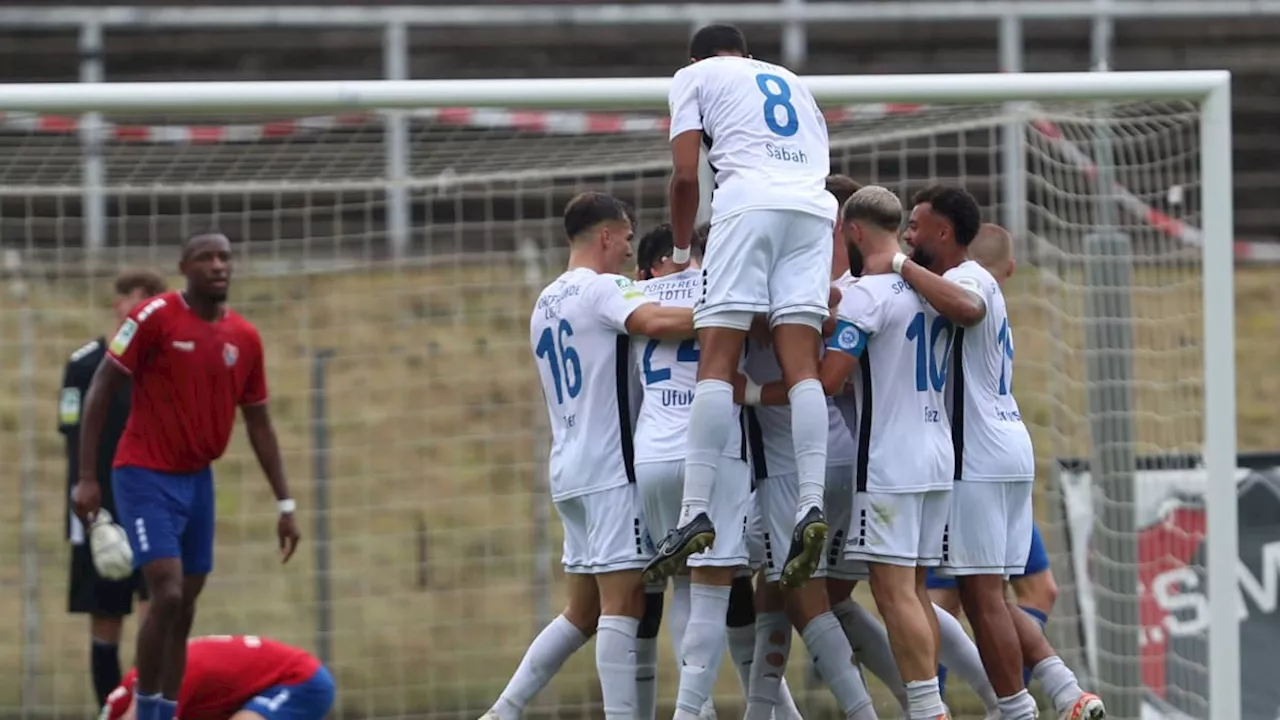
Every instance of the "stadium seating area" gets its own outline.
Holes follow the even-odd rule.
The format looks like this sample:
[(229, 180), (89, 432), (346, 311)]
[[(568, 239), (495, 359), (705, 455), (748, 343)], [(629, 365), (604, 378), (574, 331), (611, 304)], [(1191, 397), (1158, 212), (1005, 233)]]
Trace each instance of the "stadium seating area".
[[(1236, 197), (1238, 240), (1272, 240), (1280, 215), (1272, 197), (1280, 184), (1280, 149), (1271, 141), (1280, 107), (1275, 90), (1280, 77), (1275, 71), (1280, 20), (1203, 21), (1156, 21), (1117, 23), (1114, 68), (1129, 70), (1227, 67), (1236, 73)], [(106, 35), (105, 65), (107, 80), (225, 80), (378, 78), (381, 74), (381, 34), (376, 30), (301, 30), (283, 29), (179, 31), (111, 30)], [(685, 27), (657, 26), (412, 29), (410, 73), (416, 78), (468, 78), (669, 75), (684, 54)], [(804, 72), (828, 74), (997, 71), (998, 65), (995, 24), (941, 21), (886, 25), (833, 24), (809, 29), (809, 58)], [(78, 74), (75, 33), (0, 30), (0, 81), (73, 81)], [(1083, 22), (1027, 23), (1025, 30), (1025, 67), (1033, 71), (1083, 70), (1089, 66), (1089, 26)], [(37, 153), (67, 153), (65, 166), (74, 172), (75, 138), (37, 140), (0, 128), (0, 144)], [(755, 53), (768, 59), (779, 55), (780, 28), (746, 26)], [(26, 240), (35, 244), (76, 242), (63, 226), (57, 238), (37, 231)], [(67, 177), (6, 177), (7, 184), (76, 182), (74, 174)], [(114, 156), (121, 166), (138, 170), (138, 158), (125, 150)], [(415, 170), (434, 174), (445, 170), (425, 157)], [(981, 168), (969, 167), (966, 174), (973, 187), (982, 188)], [(644, 196), (661, 190), (656, 178), (634, 189)], [(474, 148), (484, 154), (486, 146), (503, 137), (488, 132)], [(367, 153), (368, 175), (381, 170), (377, 153)], [(439, 217), (450, 209), (420, 208), (422, 217)], [(562, 139), (564, 154), (572, 153), (576, 140)], [(57, 166), (40, 162), (40, 173)]]

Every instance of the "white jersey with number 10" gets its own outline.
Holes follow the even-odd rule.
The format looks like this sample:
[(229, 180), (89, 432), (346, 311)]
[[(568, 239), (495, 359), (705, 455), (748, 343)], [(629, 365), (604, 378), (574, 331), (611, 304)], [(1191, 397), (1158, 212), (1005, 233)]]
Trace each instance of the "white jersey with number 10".
[(825, 191), (825, 179), (830, 171), (829, 142), (825, 119), (803, 81), (784, 67), (749, 58), (721, 55), (694, 63), (676, 72), (669, 96), (670, 138), (694, 130), (701, 131), (708, 148), (708, 162), (715, 172), (716, 186), (712, 198), (712, 223), (749, 210), (794, 210), (833, 219), (837, 211), (835, 198)]
[[(637, 463), (685, 460), (685, 440), (697, 379), (697, 365), (700, 355), (695, 339), (680, 341), (661, 341), (645, 337), (634, 337), (632, 343), (640, 380), (643, 386), (643, 399), (636, 427), (635, 443)], [(674, 274), (637, 283), (637, 287), (650, 299), (666, 306), (692, 308), (700, 295), (702, 284), (701, 270), (691, 268)], [(743, 451), (740, 433), (734, 431), (725, 450), (725, 456), (739, 457)], [(735, 405), (734, 412), (736, 424), (740, 408)]]
[(944, 277), (981, 296), (987, 309), (985, 318), (976, 325), (958, 330), (947, 380), (948, 413), (954, 428), (955, 452), (959, 473), (954, 479), (970, 481), (1032, 481), (1035, 473), (1034, 449), (1012, 392), (1014, 345), (1005, 299), (995, 278), (977, 262), (969, 260), (946, 272)]
[(533, 309), (530, 325), (530, 340), (548, 410), (552, 434), (549, 468), (550, 490), (555, 502), (623, 486), (635, 476), (629, 453), (632, 447), (631, 375), (635, 368), (630, 359), (630, 343), (625, 324), (631, 312), (650, 301), (628, 278), (581, 268), (566, 271), (542, 291)]

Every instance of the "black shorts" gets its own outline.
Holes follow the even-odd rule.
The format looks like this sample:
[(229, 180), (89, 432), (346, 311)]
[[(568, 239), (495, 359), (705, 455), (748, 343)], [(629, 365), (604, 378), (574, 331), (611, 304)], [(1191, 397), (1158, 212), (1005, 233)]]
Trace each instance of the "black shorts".
[(147, 600), (146, 586), (137, 570), (131, 578), (119, 581), (111, 581), (100, 578), (94, 566), (88, 542), (72, 546), (70, 569), (68, 612), (75, 614), (89, 614), (111, 616), (126, 616), (132, 614), (134, 594), (141, 600)]

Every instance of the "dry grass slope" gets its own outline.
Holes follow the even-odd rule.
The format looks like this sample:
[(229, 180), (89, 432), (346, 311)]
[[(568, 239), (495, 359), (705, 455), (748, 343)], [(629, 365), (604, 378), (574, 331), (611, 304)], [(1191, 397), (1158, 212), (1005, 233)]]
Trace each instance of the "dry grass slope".
[[(280, 569), (272, 546), (273, 505), (242, 437), (217, 466), (219, 485), (218, 563), (199, 616), (198, 632), (255, 632), (314, 648), (316, 627), (311, 374), (315, 351), (333, 349), (328, 378), (334, 665), (346, 716), (464, 712), (476, 715), (500, 689), (535, 628), (530, 606), (536, 591), (535, 524), (546, 503), (537, 485), (542, 459), (536, 446), (545, 411), (534, 381), (525, 339), (532, 292), (515, 267), (499, 265), (241, 280), (235, 290), (236, 306), (260, 327), (267, 341), (274, 413), (309, 542), (291, 565)], [(87, 698), (85, 622), (65, 615), (64, 473), (61, 440), (54, 430), (59, 371), (68, 353), (106, 328), (104, 286), (63, 279), (31, 288), (35, 343), (22, 343), (21, 316), (8, 293), (0, 324), (0, 478), (9, 502), (0, 507), (0, 673), (0, 714), (18, 705), (24, 641), (33, 619), (38, 703), (73, 716)], [(1007, 290), (1017, 334), (1017, 389), (1043, 460), (1088, 449), (1083, 331), (1078, 277), (1053, 282), (1030, 271)], [(1199, 285), (1193, 276), (1143, 269), (1135, 289), (1138, 438), (1142, 451), (1194, 450), (1200, 436)], [(1236, 277), (1240, 442), (1242, 449), (1271, 449), (1280, 406), (1280, 375), (1270, 371), (1277, 347), (1277, 270), (1241, 270)], [(588, 656), (573, 661), (551, 692), (562, 708), (588, 701), (597, 694)], [(20, 532), (24, 519), (38, 529), (39, 599), (24, 616)], [(19, 481), (28, 458), (39, 487), (35, 515), (24, 518)], [(33, 388), (18, 369), (27, 354), (35, 353)], [(668, 666), (663, 688), (674, 687)], [(559, 546), (554, 521), (550, 545)], [(724, 690), (735, 687), (726, 670)]]

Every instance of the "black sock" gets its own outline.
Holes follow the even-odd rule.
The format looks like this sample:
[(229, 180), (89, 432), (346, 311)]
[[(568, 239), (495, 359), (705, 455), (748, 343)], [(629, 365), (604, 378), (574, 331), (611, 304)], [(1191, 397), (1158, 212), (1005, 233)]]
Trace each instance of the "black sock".
[(91, 653), (91, 670), (94, 688), (97, 696), (99, 708), (105, 704), (107, 696), (119, 686), (122, 678), (118, 645), (104, 642), (95, 638), (92, 642)]

